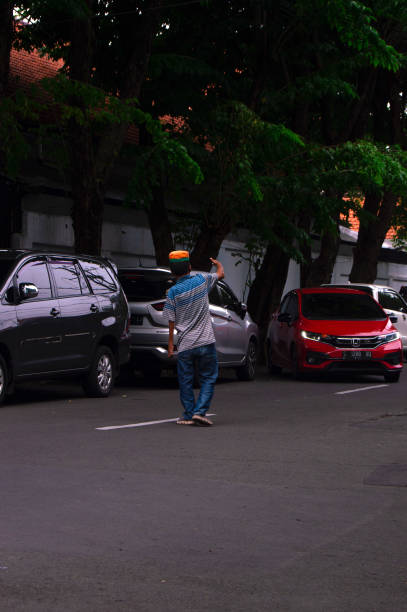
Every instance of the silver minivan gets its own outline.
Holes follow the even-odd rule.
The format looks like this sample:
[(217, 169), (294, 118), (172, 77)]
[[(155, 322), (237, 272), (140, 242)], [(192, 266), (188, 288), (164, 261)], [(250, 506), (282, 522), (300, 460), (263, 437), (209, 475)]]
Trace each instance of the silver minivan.
[[(131, 315), (130, 327), (131, 341), (131, 361), (130, 368), (139, 370), (149, 379), (157, 378), (163, 369), (173, 369), (176, 364), (176, 357), (169, 358), (167, 353), (168, 339), (168, 324), (163, 320), (162, 313), (168, 289), (175, 283), (175, 278), (167, 268), (154, 268), (138, 267), (136, 268), (119, 268), (118, 276), (129, 303)], [(216, 341), (217, 354), (220, 368), (234, 368), (238, 378), (242, 380), (253, 380), (256, 372), (258, 341), (258, 329), (248, 313), (245, 304), (241, 303), (224, 280), (220, 280), (209, 294), (210, 310)], [(176, 344), (176, 334), (174, 339)]]
[(364, 291), (373, 297), (382, 307), (388, 315), (393, 315), (397, 317), (397, 322), (393, 323), (401, 336), (404, 354), (407, 355), (407, 303), (396, 290), (388, 286), (375, 284), (351, 283), (345, 283), (341, 284), (329, 284), (321, 286), (333, 287), (337, 287), (353, 289)]

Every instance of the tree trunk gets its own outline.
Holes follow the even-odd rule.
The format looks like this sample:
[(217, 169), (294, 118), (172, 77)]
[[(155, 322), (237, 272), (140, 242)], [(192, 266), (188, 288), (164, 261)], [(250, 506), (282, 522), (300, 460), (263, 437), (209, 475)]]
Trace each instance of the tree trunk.
[(147, 212), (150, 228), (152, 235), (156, 258), (156, 262), (158, 266), (168, 266), (168, 258), (169, 252), (173, 250), (174, 246), (168, 213), (165, 202), (164, 190), (162, 184), (153, 190), (153, 199)]
[(349, 279), (352, 283), (374, 283), (377, 275), (377, 265), (381, 247), (388, 231), (391, 225), (392, 218), (397, 204), (397, 198), (393, 193), (385, 192), (382, 198), (378, 194), (367, 193), (365, 197), (364, 210), (370, 213), (374, 218), (361, 218), (356, 246), (354, 250), (353, 259), (353, 264)]
[(0, 193), (1, 213), (2, 217), (0, 229), (0, 249), (6, 249), (11, 248), (11, 240), (13, 232), (21, 232), (21, 192), (18, 184), (0, 176)]
[(100, 254), (101, 248), (104, 199), (104, 192), (96, 178), (93, 152), (91, 128), (79, 125), (73, 120), (70, 131), (70, 161), (72, 177), (72, 185), (73, 207), (72, 214), (76, 253)]
[(209, 271), (212, 265), (209, 258), (217, 258), (222, 243), (231, 230), (231, 224), (230, 220), (226, 219), (221, 223), (214, 225), (208, 224), (202, 227), (190, 256), (191, 265), (195, 269), (205, 271)]
[(78, 253), (99, 255), (101, 251), (102, 226), (103, 214), (103, 206), (104, 200), (103, 196), (94, 189), (89, 189), (87, 185), (79, 185), (75, 188), (74, 205), (72, 214), (75, 237), (75, 252)]
[(330, 283), (340, 244), (339, 222), (337, 221), (335, 229), (336, 230), (323, 232), (321, 236), (320, 252), (317, 258), (312, 261), (307, 270), (307, 276), (302, 282), (302, 286), (307, 287), (314, 287), (322, 285), (320, 284)]
[[(304, 240), (300, 245), (300, 249), (303, 259), (300, 265), (300, 286), (304, 287), (309, 274), (310, 268), (312, 264), (312, 250), (310, 242)], [(312, 220), (310, 216), (301, 210), (298, 221), (298, 227), (310, 237), (311, 232)]]
[(15, 3), (9, 0), (2, 0), (0, 3), (0, 98), (5, 94), (8, 82), (10, 62), (10, 55), (13, 38), (13, 9)]
[[(102, 247), (102, 235), (104, 200), (107, 182), (125, 140), (128, 124), (123, 123), (107, 126), (104, 131), (95, 138), (90, 125), (79, 125), (72, 120), (70, 127), (70, 137), (68, 141), (70, 148), (72, 192), (74, 201), (72, 214), (75, 239), (75, 251), (99, 254)], [(126, 66), (122, 67), (124, 76), (119, 94), (122, 99), (138, 98), (143, 84), (151, 52), (151, 43), (159, 23), (159, 10), (162, 0), (150, 0), (145, 7), (143, 23), (134, 35), (134, 47)], [(72, 30), (72, 40), (69, 61), (71, 79), (86, 83), (90, 83), (95, 45), (95, 36), (93, 26), (92, 0), (86, 0), (88, 7), (87, 17), (75, 20)], [(72, 103), (83, 109), (83, 100), (73, 98)]]
[[(282, 250), (279, 246), (269, 243), (266, 250), (262, 263), (250, 288), (247, 301), (248, 310), (252, 318), (259, 325), (259, 337), (260, 345), (263, 349), (270, 318), (272, 314), (279, 306), (286, 281), (290, 260), (290, 256)], [(260, 351), (260, 359), (263, 355), (263, 351)]]
[[(17, 209), (16, 198), (17, 190), (16, 185), (7, 180), (6, 176), (7, 160), (7, 154), (0, 142), (0, 193), (1, 215), (2, 220), (0, 231), (0, 248), (10, 248), (13, 219), (13, 214), (16, 213), (15, 206)], [(0, 99), (6, 96), (7, 92), (10, 66), (10, 55), (14, 35), (13, 26), (13, 14), (14, 2), (7, 0), (0, 1)]]

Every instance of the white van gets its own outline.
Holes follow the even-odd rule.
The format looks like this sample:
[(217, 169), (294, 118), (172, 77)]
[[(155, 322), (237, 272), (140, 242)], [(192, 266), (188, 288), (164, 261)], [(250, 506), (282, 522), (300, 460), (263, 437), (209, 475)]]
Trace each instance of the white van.
[(393, 315), (397, 317), (397, 321), (394, 325), (401, 335), (402, 344), (405, 355), (407, 354), (407, 303), (396, 290), (388, 286), (371, 284), (355, 283), (345, 283), (341, 284), (326, 284), (321, 286), (355, 289), (369, 293), (382, 307), (388, 315)]

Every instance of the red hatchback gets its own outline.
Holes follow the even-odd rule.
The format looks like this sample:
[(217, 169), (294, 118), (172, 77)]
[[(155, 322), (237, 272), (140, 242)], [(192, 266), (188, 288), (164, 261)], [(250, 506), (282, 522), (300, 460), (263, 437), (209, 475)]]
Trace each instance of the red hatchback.
[(369, 295), (358, 290), (325, 288), (316, 288), (298, 289), (290, 292), (284, 297), (278, 311), (273, 314), (267, 333), (267, 354), (270, 373), (276, 373), (285, 368), (290, 369), (296, 378), (302, 373), (323, 372), (335, 373), (346, 372), (383, 375), (387, 382), (398, 382), (402, 366), (402, 346), (400, 336), (391, 320), (378, 303)]

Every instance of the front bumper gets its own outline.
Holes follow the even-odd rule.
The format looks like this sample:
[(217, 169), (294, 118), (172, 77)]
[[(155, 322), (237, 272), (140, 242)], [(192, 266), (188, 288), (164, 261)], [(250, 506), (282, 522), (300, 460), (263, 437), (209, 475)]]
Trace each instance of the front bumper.
[(302, 371), (315, 372), (341, 372), (345, 373), (356, 372), (370, 374), (381, 374), (401, 371), (403, 367), (402, 363), (403, 357), (402, 345), (399, 339), (369, 350), (359, 350), (344, 348), (338, 348), (331, 345), (320, 342), (312, 341), (305, 341), (302, 345), (300, 352), (300, 361), (299, 366)]

